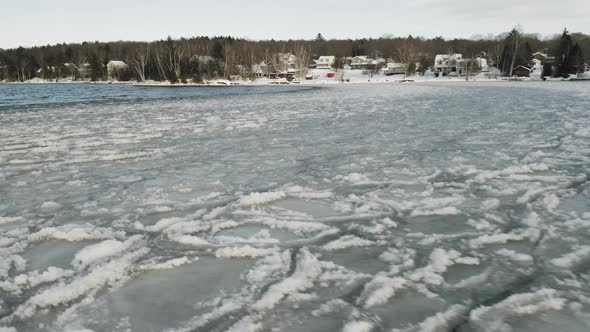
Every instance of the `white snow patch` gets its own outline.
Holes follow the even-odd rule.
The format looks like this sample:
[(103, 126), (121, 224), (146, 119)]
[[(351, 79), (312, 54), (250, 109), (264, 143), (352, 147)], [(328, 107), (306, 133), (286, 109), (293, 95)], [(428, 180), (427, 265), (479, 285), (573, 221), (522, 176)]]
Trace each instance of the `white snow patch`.
[(15, 310), (14, 315), (23, 318), (32, 317), (36, 312), (39, 309), (55, 306), (72, 301), (82, 296), (91, 296), (93, 292), (104, 286), (113, 286), (122, 279), (127, 276), (129, 271), (137, 260), (149, 252), (149, 248), (143, 248), (125, 255), (119, 259), (111, 261), (93, 270), (86, 275), (78, 278), (67, 284), (62, 283), (43, 290), (31, 297), (28, 301), (21, 305)]
[(46, 212), (52, 212), (60, 210), (62, 207), (62, 205), (58, 203), (51, 201), (46, 201), (48, 202), (44, 202), (41, 206), (41, 209)]
[(215, 256), (219, 258), (240, 258), (249, 257), (251, 258), (264, 256), (269, 255), (280, 250), (276, 247), (270, 248), (257, 248), (247, 245), (243, 246), (229, 247), (219, 249), (215, 251)]
[(251, 206), (260, 205), (285, 198), (286, 196), (285, 192), (279, 191), (281, 192), (267, 192), (259, 193), (257, 192), (241, 197), (238, 203), (241, 206)]
[(453, 215), (457, 215), (461, 213), (461, 211), (455, 207), (445, 207), (443, 208), (435, 209), (431, 210), (421, 209), (417, 209), (411, 212), (410, 216), (416, 217), (417, 216), (438, 216)]
[(365, 321), (352, 321), (350, 322), (349, 322), (343, 327), (342, 332), (370, 332), (373, 328), (373, 324), (369, 322)]
[(123, 242), (115, 240), (106, 240), (96, 244), (90, 245), (77, 252), (72, 263), (73, 266), (80, 270), (81, 270), (88, 266), (104, 260), (107, 258), (118, 255), (127, 250), (137, 242), (142, 240), (144, 236), (136, 235), (129, 238), (127, 241)]
[(573, 252), (567, 254), (559, 258), (552, 259), (551, 262), (554, 265), (563, 268), (571, 268), (580, 262), (586, 259), (590, 256), (590, 246), (581, 246)]
[(456, 322), (460, 321), (463, 315), (467, 310), (466, 306), (460, 305), (452, 305), (449, 309), (443, 312), (440, 312), (428, 318), (421, 322), (418, 326), (420, 332), (441, 332), (448, 331), (455, 326)]
[(553, 310), (560, 311), (565, 305), (567, 300), (557, 297), (557, 291), (553, 289), (542, 289), (533, 293), (515, 294), (496, 304), (488, 307), (483, 306), (473, 310), (470, 315), (471, 321), (483, 331), (494, 331), (503, 332), (512, 330), (510, 326), (506, 321), (515, 317), (526, 316)]
[(263, 328), (263, 324), (254, 318), (250, 316), (246, 316), (234, 324), (228, 329), (224, 332), (254, 332), (261, 331)]
[(145, 264), (138, 267), (138, 270), (161, 270), (172, 269), (192, 262), (198, 260), (198, 257), (194, 257), (193, 260), (192, 260), (185, 256), (184, 256), (182, 257), (181, 257), (169, 260), (162, 263), (157, 263)]
[(331, 251), (334, 250), (339, 250), (354, 247), (359, 247), (370, 246), (376, 243), (375, 242), (357, 237), (353, 235), (345, 235), (338, 239), (330, 242), (324, 245), (322, 249)]
[(29, 238), (30, 241), (37, 241), (50, 238), (71, 241), (95, 240), (102, 239), (107, 239), (119, 237), (124, 237), (125, 232), (121, 231), (114, 231), (109, 228), (96, 227), (89, 224), (82, 225), (72, 224), (55, 227), (47, 227), (42, 229), (38, 232), (30, 235)]
[(313, 287), (315, 278), (316, 279), (321, 275), (322, 269), (318, 259), (306, 249), (302, 248), (297, 257), (297, 263), (295, 271), (291, 276), (271, 286), (263, 296), (253, 306), (254, 309), (259, 310), (267, 310), (272, 308), (287, 296), (291, 294), (302, 292)]
[(504, 249), (506, 248), (496, 251), (496, 254), (506, 257), (507, 257), (517, 262), (529, 263), (533, 262), (533, 257), (529, 255), (525, 254), (519, 253), (515, 251), (507, 249)]
[(168, 237), (172, 240), (185, 245), (194, 246), (207, 246), (211, 244), (208, 241), (196, 236), (188, 235), (172, 235), (172, 234)]
[(489, 199), (482, 202), (481, 207), (482, 210), (487, 211), (497, 209), (500, 205), (500, 200), (493, 198), (494, 199)]
[(396, 291), (403, 289), (407, 285), (407, 280), (399, 277), (390, 278), (383, 274), (378, 274), (375, 278), (365, 285), (363, 293), (366, 298), (364, 306), (367, 309), (376, 306), (385, 304), (389, 299), (395, 295)]

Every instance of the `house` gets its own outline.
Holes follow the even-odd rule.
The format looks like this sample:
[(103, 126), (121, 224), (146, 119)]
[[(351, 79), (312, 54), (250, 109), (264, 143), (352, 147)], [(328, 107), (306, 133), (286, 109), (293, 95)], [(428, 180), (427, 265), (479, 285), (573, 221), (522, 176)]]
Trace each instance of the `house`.
[(454, 76), (456, 72), (457, 76), (473, 75), (477, 74), (481, 72), (487, 73), (490, 69), (486, 59), (481, 57), (474, 58), (464, 58), (456, 60), (456, 70), (449, 73), (449, 75)]
[(544, 53), (540, 53), (539, 51), (532, 54), (532, 58), (533, 58), (540, 61), (540, 62), (544, 62), (548, 57), (548, 55)]
[(72, 71), (77, 70), (78, 68), (75, 64), (71, 63), (64, 63), (63, 66), (68, 69)]
[(462, 54), (439, 54), (435, 56), (435, 60), (433, 70), (437, 77), (440, 73), (444, 76), (448, 75), (449, 73), (453, 73), (457, 71), (457, 67), (458, 61), (462, 59)]
[(513, 68), (512, 72), (513, 76), (520, 77), (529, 77), (531, 73), (532, 70), (530, 68), (520, 65), (522, 66), (520, 66)]
[(268, 68), (265, 62), (264, 61), (260, 63), (252, 65), (252, 73), (254, 77), (259, 78), (264, 77), (268, 75)]
[(107, 74), (109, 78), (119, 78), (120, 74), (128, 69), (128, 65), (124, 62), (122, 61), (112, 60), (107, 63)]
[(336, 57), (334, 56), (321, 56), (316, 60), (315, 61), (317, 65), (316, 68), (319, 69), (331, 69), (334, 63), (335, 63)]
[(78, 70), (78, 68), (75, 64), (71, 63), (64, 63), (63, 66), (64, 70), (64, 74), (71, 76), (75, 76)]
[[(79, 73), (82, 79), (86, 78), (91, 72), (91, 65), (87, 62), (80, 64), (79, 69)], [(102, 68), (102, 63), (101, 66)]]
[(290, 68), (296, 68), (297, 64), (297, 58), (294, 54), (290, 53), (279, 53), (276, 55), (278, 60), (278, 65), (282, 70), (286, 70)]
[(366, 56), (354, 56), (350, 61), (350, 65), (351, 69), (355, 70), (356, 69), (366, 69), (369, 67), (371, 60)]
[(387, 63), (387, 64), (385, 72), (385, 75), (388, 76), (399, 74), (405, 74), (406, 66), (405, 64), (393, 62)]

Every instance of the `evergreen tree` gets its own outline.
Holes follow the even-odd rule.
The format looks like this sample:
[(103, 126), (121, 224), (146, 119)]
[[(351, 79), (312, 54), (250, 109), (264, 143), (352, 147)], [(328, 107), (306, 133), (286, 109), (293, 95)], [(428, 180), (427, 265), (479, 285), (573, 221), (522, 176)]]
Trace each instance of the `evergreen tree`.
[(225, 53), (224, 46), (218, 41), (220, 40), (216, 40), (214, 43), (212, 51), (212, 57), (217, 61), (224, 61), (225, 59)]
[(513, 29), (507, 36), (504, 41), (503, 50), (498, 64), (498, 68), (501, 72), (503, 76), (510, 76), (514, 67), (515, 67), (518, 54), (517, 54), (520, 47), (520, 33), (517, 29)]
[(91, 81), (95, 82), (102, 78), (102, 65), (98, 57), (95, 53), (94, 53), (90, 55), (89, 59), (90, 75)]
[(574, 71), (573, 61), (570, 58), (571, 53), (574, 46), (572, 39), (566, 28), (564, 31), (560, 39), (558, 48), (555, 57), (556, 65), (557, 67), (556, 76), (567, 77)]
[(316, 36), (314, 41), (317, 42), (321, 42), (325, 41), (325, 39), (321, 33), (318, 33)]
[(344, 63), (344, 62), (343, 58), (340, 57), (336, 57), (334, 63), (332, 64), (332, 68), (337, 69), (343, 69)]
[(368, 53), (368, 42), (365, 38), (352, 42), (352, 56), (358, 56), (367, 55)]
[(571, 67), (570, 69), (571, 69), (570, 73), (573, 74), (583, 73), (585, 70), (585, 66), (584, 55), (582, 50), (578, 43), (576, 43), (572, 49), (569, 56), (569, 63)]

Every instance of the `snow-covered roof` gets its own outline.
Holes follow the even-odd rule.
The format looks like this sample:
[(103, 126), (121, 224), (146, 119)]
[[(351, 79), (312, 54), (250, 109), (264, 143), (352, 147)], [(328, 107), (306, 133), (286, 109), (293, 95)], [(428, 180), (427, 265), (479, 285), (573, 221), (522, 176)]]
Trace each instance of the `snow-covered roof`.
[(447, 60), (456, 59), (454, 60), (460, 59), (462, 58), (462, 54), (438, 54), (435, 56), (435, 60)]
[(315, 62), (318, 64), (322, 64), (331, 63), (335, 62), (335, 56), (320, 56)]
[(544, 53), (538, 51), (538, 52), (533, 53), (532, 56), (534, 56), (538, 55), (542, 56), (546, 58), (548, 55)]
[(525, 66), (521, 65), (520, 66), (514, 67), (513, 70), (520, 68), (527, 69), (525, 70), (531, 71), (533, 70)]
[(107, 63), (107, 66), (112, 67), (127, 67), (127, 64), (125, 62), (116, 60), (112, 60)]

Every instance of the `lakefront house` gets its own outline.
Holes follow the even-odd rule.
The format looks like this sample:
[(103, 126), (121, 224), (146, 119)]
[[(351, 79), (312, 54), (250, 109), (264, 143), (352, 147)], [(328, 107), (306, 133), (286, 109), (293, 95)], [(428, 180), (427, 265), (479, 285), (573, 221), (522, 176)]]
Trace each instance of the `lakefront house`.
[(445, 76), (451, 73), (457, 72), (458, 61), (462, 59), (462, 54), (439, 54), (435, 56), (435, 60), (433, 70), (436, 75), (441, 75)]
[(107, 74), (109, 78), (119, 78), (120, 73), (128, 69), (128, 65), (124, 62), (122, 61), (112, 60), (107, 63)]
[(320, 56), (316, 61), (315, 59), (317, 69), (331, 69), (336, 60), (335, 56)]

